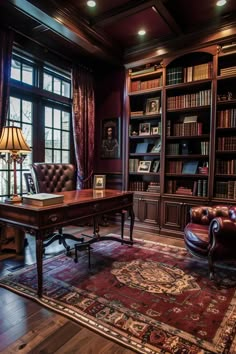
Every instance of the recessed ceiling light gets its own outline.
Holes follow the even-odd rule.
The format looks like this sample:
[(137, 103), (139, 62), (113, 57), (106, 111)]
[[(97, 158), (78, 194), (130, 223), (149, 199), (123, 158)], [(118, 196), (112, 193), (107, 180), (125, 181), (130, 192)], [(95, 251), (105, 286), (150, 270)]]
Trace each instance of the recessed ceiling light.
[(227, 1), (225, 0), (218, 0), (216, 4), (217, 6), (221, 6), (225, 5)]
[(91, 0), (89, 1), (87, 1), (87, 5), (90, 7), (95, 7), (96, 6), (96, 2)]
[(141, 36), (145, 35), (146, 33), (147, 32), (143, 29), (142, 29), (138, 31), (138, 34)]

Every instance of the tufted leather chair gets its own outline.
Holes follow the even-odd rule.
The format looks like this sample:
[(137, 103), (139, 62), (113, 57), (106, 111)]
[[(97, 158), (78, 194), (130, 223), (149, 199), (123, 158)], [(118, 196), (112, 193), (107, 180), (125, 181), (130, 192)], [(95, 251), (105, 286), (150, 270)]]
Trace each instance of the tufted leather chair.
[[(52, 163), (42, 163), (34, 163), (30, 166), (32, 177), (34, 182), (35, 188), (36, 193), (55, 193), (65, 191), (76, 190), (76, 170), (74, 164)], [(51, 235), (47, 235), (49, 240), (44, 243), (44, 248), (46, 247), (56, 240), (63, 244), (69, 254), (70, 246), (66, 243), (66, 239), (70, 239), (76, 241), (82, 241), (85, 239), (76, 237), (70, 234), (64, 233), (62, 228), (60, 228)]]
[(236, 247), (236, 207), (231, 207), (223, 205), (218, 205), (216, 206), (202, 206), (192, 207), (190, 211), (190, 221), (186, 226), (184, 230), (184, 240), (187, 249), (192, 255), (208, 259), (209, 270), (211, 278), (214, 278), (214, 261), (236, 260), (236, 255), (235, 251)]

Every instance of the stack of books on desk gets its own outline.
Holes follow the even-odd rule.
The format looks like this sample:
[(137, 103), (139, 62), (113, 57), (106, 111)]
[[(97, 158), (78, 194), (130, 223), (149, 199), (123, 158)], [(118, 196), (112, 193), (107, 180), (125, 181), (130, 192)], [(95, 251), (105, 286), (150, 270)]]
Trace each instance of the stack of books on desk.
[(23, 204), (26, 204), (36, 206), (46, 206), (63, 203), (64, 199), (64, 195), (59, 195), (48, 193), (37, 193), (35, 194), (27, 195), (23, 196), (22, 200)]

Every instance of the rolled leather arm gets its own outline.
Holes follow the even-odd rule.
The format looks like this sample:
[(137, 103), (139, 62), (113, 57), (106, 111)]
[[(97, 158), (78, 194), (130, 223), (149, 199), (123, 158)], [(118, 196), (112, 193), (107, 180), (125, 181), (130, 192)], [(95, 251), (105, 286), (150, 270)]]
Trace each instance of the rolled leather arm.
[(236, 221), (232, 220), (228, 217), (215, 217), (211, 222), (209, 227), (210, 243), (214, 242), (222, 245), (227, 246), (231, 249), (233, 248), (235, 253), (235, 249), (234, 246), (236, 246)]

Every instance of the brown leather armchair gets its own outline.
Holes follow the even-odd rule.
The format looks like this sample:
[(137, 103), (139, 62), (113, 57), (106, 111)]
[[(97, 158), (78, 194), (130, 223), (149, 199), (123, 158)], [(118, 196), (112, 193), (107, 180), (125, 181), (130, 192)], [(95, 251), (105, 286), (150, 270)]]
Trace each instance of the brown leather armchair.
[[(35, 189), (36, 193), (58, 193), (56, 192), (75, 190), (76, 188), (76, 170), (74, 164), (52, 163), (33, 163), (30, 168), (33, 181), (34, 181)], [(66, 239), (83, 242), (85, 238), (79, 238), (71, 234), (65, 233), (63, 232), (63, 228), (60, 228), (51, 235), (48, 235), (48, 240), (44, 244), (44, 249), (48, 246), (53, 242), (57, 240), (65, 247), (68, 254), (70, 250), (70, 246), (66, 243)]]
[(208, 259), (210, 278), (214, 278), (214, 262), (217, 261), (236, 260), (236, 207), (230, 207), (223, 205), (219, 205), (217, 206), (202, 206), (192, 207), (190, 211), (190, 221), (186, 226), (184, 230), (184, 240), (187, 249), (192, 255)]

